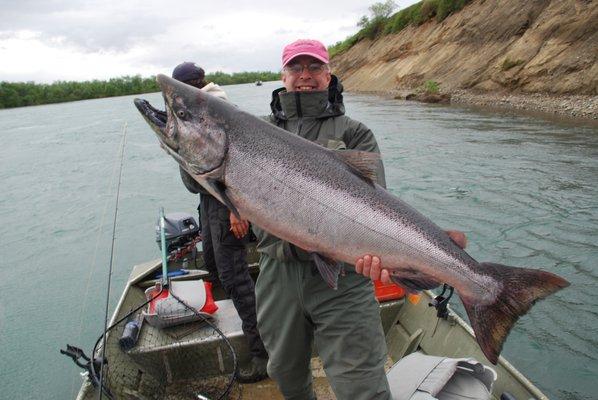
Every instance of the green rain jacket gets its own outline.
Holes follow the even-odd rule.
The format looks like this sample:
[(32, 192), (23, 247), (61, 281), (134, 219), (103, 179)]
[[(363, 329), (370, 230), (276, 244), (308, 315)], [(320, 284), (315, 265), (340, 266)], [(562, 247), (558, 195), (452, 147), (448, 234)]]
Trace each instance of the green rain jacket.
[[(372, 131), (363, 124), (344, 115), (344, 107), (342, 93), (343, 88), (337, 77), (332, 75), (328, 91), (304, 92), (286, 92), (284, 88), (276, 89), (272, 95), (271, 108), (272, 114), (265, 118), (270, 122), (288, 131), (333, 150), (350, 149), (380, 153), (378, 145)], [(305, 251), (264, 231), (258, 227), (253, 226), (253, 230), (258, 240), (257, 250), (279, 261), (295, 260), (300, 261), (312, 261), (311, 255)], [(377, 179), (379, 184), (385, 187), (385, 179), (383, 166), (381, 160), (377, 172)]]

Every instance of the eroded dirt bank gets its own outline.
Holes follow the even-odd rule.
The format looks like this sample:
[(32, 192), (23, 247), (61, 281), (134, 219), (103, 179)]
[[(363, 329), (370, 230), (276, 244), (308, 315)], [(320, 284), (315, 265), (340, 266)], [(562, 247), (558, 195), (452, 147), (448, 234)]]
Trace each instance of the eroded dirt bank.
[(438, 24), (434, 19), (418, 27), (410, 26), (398, 33), (384, 36), (375, 40), (362, 40), (346, 52), (335, 57), (332, 61), (333, 70), (339, 75), (348, 91), (363, 91), (402, 95), (416, 91), (427, 81), (437, 81), (441, 92), (449, 94), (453, 103), (517, 108), (580, 118), (598, 119), (598, 1), (578, 0), (477, 0)]

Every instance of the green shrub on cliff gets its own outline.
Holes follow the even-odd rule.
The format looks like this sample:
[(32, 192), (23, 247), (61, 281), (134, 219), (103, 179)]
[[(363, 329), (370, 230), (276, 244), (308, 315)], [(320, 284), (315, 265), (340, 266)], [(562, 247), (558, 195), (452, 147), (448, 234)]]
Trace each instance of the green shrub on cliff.
[(436, 13), (436, 18), (438, 22), (442, 21), (450, 14), (460, 10), (468, 3), (472, 0), (439, 0)]
[(522, 60), (512, 60), (507, 57), (503, 62), (501, 66), (502, 71), (506, 71), (516, 66), (523, 64), (525, 62)]
[(379, 35), (383, 30), (385, 26), (385, 20), (381, 18), (377, 18), (370, 21), (367, 21), (367, 23), (364, 27), (359, 33), (361, 38), (366, 38), (373, 39)]
[(393, 0), (385, 0), (387, 1), (373, 4), (369, 7), (370, 17), (363, 15), (357, 25), (362, 29), (358, 32), (357, 36), (361, 38), (366, 38), (373, 39), (383, 32), (387, 23), (388, 18), (397, 6)]
[(421, 6), (421, 10), (420, 14), (423, 21), (425, 21), (431, 19), (436, 15), (438, 8), (440, 0), (424, 0)]
[[(383, 35), (399, 32), (410, 25), (418, 26), (434, 18), (439, 22), (443, 20), (451, 14), (460, 10), (472, 0), (424, 0), (410, 6), (391, 15), (388, 6), (394, 4), (394, 2), (387, 0), (386, 3), (377, 3), (369, 8), (374, 17), (370, 18), (363, 16), (357, 25), (362, 29), (352, 36), (329, 47), (330, 56), (333, 57), (338, 54), (342, 53), (350, 48), (359, 41), (365, 38), (374, 39)], [(383, 10), (386, 12), (376, 14), (373, 10)]]
[(360, 40), (357, 36), (358, 35), (354, 35), (349, 37), (343, 41), (340, 41), (331, 46), (328, 47), (329, 54), (330, 58), (334, 57), (336, 55), (344, 52), (350, 48), (356, 43)]
[(388, 19), (384, 33), (386, 34), (399, 32), (410, 24), (414, 23), (415, 18), (417, 18), (420, 14), (421, 3), (417, 3), (409, 7), (396, 13)]
[(397, 6), (393, 0), (387, 0), (384, 2), (379, 2), (372, 5), (368, 8), (370, 12), (370, 16), (362, 16), (360, 20), (358, 21), (357, 26), (361, 28), (357, 33), (349, 37), (343, 41), (340, 41), (328, 47), (330, 57), (333, 57), (338, 54), (342, 53), (350, 48), (361, 39), (365, 38), (374, 39), (378, 36), (381, 35), (386, 28), (389, 16)]
[(440, 91), (440, 86), (438, 82), (431, 80), (427, 80), (422, 86), (421, 91), (426, 94), (436, 94)]
[(390, 17), (387, 23), (387, 28), (383, 33), (396, 33), (403, 29), (409, 25), (420, 25), (430, 20), (435, 17), (438, 22), (443, 20), (452, 13), (462, 9), (468, 3), (472, 0), (424, 0), (396, 13)]

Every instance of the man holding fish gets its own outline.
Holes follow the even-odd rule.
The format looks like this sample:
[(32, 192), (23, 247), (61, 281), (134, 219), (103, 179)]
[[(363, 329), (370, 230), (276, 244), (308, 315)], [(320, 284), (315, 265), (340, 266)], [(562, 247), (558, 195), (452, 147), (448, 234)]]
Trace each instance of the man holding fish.
[[(336, 399), (390, 399), (390, 393), (384, 370), (387, 351), (378, 308), (371, 281), (360, 274), (377, 279), (381, 278), (380, 258), (368, 255), (356, 261), (356, 272), (347, 267), (338, 280), (338, 288), (333, 291), (319, 273), (311, 254), (260, 229), (254, 229), (259, 240), (260, 274), (256, 288), (258, 327), (270, 356), (268, 374), (275, 380), (286, 399), (314, 399), (310, 361), (314, 341)], [(317, 40), (298, 40), (284, 47), (282, 58), (282, 80), (285, 87), (273, 93), (271, 122), (282, 128), (333, 150), (348, 149), (380, 153), (374, 134), (363, 124), (344, 115), (344, 106), (342, 102), (342, 87), (337, 77), (331, 74), (328, 53), (324, 45)], [(379, 160), (376, 175), (377, 183), (385, 187), (383, 163)], [(383, 277), (388, 281), (388, 271), (382, 270)]]
[(283, 87), (273, 93), (271, 125), (221, 100), (162, 75), (156, 77), (165, 98), (168, 117), (166, 122), (156, 117), (158, 113), (146, 100), (136, 99), (135, 104), (158, 137), (163, 147), (190, 175), (239, 218), (247, 219), (256, 227), (261, 270), (256, 287), (258, 327), (269, 356), (268, 371), (278, 384), (286, 399), (314, 399), (310, 367), (312, 343), (316, 347), (331, 385), (338, 399), (370, 400), (391, 398), (384, 370), (386, 347), (370, 277), (392, 280), (412, 292), (433, 288), (445, 283), (455, 288), (468, 315), (480, 347), (490, 362), (496, 363), (505, 340), (514, 323), (537, 301), (567, 286), (569, 282), (549, 272), (476, 261), (462, 249), (465, 243), (463, 234), (444, 231), (412, 207), (384, 189), (384, 175), (376, 140), (368, 128), (344, 115), (341, 84), (330, 73), (326, 48), (316, 40), (299, 40), (283, 48)]

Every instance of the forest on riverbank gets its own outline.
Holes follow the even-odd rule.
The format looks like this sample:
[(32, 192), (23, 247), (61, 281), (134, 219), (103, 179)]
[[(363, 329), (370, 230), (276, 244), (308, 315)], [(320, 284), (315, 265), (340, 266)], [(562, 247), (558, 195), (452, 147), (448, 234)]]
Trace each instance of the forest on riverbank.
[[(51, 84), (41, 84), (33, 82), (0, 82), (0, 109), (36, 105), (119, 96), (155, 92), (160, 91), (154, 77), (144, 78), (137, 75), (114, 78), (105, 81), (99, 80), (76, 82), (78, 81), (58, 81)], [(281, 79), (278, 72), (259, 71), (257, 72), (242, 72), (229, 74), (222, 72), (217, 72), (206, 75), (206, 80), (222, 85), (249, 83), (260, 81), (269, 81)]]

